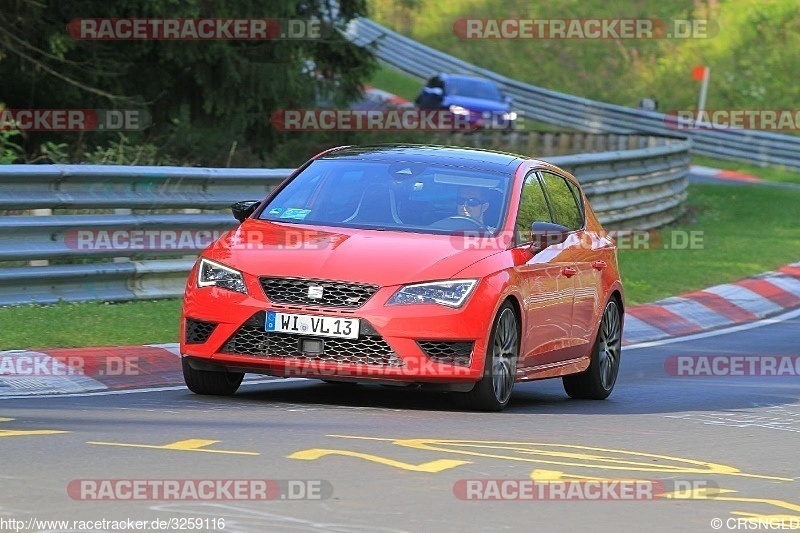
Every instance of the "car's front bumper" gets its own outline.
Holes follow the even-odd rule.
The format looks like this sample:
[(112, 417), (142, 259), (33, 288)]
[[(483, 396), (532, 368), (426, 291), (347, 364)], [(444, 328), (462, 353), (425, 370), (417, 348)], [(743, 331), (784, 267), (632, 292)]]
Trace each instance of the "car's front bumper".
[[(212, 287), (198, 288), (191, 283), (186, 292), (181, 329), (181, 352), (193, 366), (260, 373), (289, 377), (341, 378), (426, 383), (473, 383), (482, 377), (490, 325), (497, 299), (490, 284), (480, 283), (462, 308), (453, 309), (437, 305), (385, 306), (398, 287), (382, 287), (360, 309), (346, 310), (270, 303), (262, 292), (251, 290), (251, 296)], [(263, 318), (267, 310), (286, 313), (357, 318), (362, 322), (359, 339), (344, 340), (304, 335), (266, 333)], [(323, 352), (303, 353), (303, 339), (323, 339)], [(194, 329), (197, 321), (209, 325), (210, 332), (187, 337), (187, 319)], [(447, 348), (457, 345), (459, 356), (451, 358)], [(465, 346), (471, 347), (465, 358)]]

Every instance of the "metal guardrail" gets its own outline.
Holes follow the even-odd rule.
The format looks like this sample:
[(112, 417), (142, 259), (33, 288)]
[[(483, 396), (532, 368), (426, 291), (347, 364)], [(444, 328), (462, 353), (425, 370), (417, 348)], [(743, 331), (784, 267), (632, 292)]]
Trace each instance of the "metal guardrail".
[(370, 20), (361, 18), (353, 20), (348, 27), (347, 36), (355, 43), (363, 46), (374, 44), (377, 58), (390, 67), (422, 80), (440, 72), (470, 74), (492, 79), (514, 100), (515, 109), (536, 120), (585, 132), (634, 133), (688, 137), (692, 139), (694, 153), (725, 159), (731, 159), (765, 165), (783, 166), (800, 171), (800, 137), (750, 130), (673, 130), (668, 127), (663, 114), (594, 101), (545, 89), (511, 79), (479, 67), (407, 38)]
[[(180, 296), (195, 256), (219, 234), (237, 225), (227, 209), (235, 201), (262, 198), (294, 170), (290, 169), (220, 169), (60, 165), (0, 165), (0, 220), (0, 305), (36, 302), (149, 299)], [(653, 228), (667, 223), (679, 216), (686, 194), (690, 141), (627, 135), (544, 134), (519, 132), (485, 134), (448, 137), (448, 144), (500, 146), (510, 151), (541, 152), (543, 146), (551, 146), (551, 152), (578, 147), (601, 149), (606, 151), (546, 158), (551, 162), (571, 171), (582, 183), (602, 223), (615, 228)], [(20, 210), (45, 209), (47, 216), (21, 215)], [(33, 261), (47, 263), (41, 266), (29, 266)]]
[(243, 194), (258, 198), (264, 197), (270, 188), (288, 175), (292, 169), (228, 169), (173, 167), (148, 167), (101, 165), (10, 165), (0, 167), (0, 184), (4, 188), (0, 198), (0, 210), (78, 208), (83, 209), (124, 208), (153, 210), (162, 208), (221, 209), (241, 199)]

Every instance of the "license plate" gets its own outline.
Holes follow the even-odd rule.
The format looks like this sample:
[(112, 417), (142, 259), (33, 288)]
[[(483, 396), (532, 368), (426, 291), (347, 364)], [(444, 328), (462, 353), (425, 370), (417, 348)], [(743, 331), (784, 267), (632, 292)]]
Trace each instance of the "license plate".
[(268, 311), (266, 321), (266, 331), (331, 337), (353, 339), (358, 338), (359, 332), (359, 319), (349, 318), (292, 314)]

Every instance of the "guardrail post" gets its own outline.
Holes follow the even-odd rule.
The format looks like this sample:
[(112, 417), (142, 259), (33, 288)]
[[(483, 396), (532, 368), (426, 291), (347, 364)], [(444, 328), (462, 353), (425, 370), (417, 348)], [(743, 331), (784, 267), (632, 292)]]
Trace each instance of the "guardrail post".
[[(52, 216), (52, 209), (34, 209), (30, 211), (33, 216)], [(43, 259), (37, 259), (28, 261), (29, 266), (47, 266), (50, 264), (49, 260)]]
[[(132, 214), (132, 209), (128, 208), (116, 208), (113, 210), (115, 215), (128, 215)], [(112, 261), (115, 263), (124, 263), (130, 261), (130, 257), (124, 256), (118, 257), (113, 257)]]
[(525, 134), (527, 138), (527, 144), (526, 155), (533, 157), (541, 157), (541, 133), (534, 131), (526, 131)]
[(568, 134), (561, 132), (563, 133), (559, 133), (558, 146), (559, 154), (567, 154), (571, 152), (570, 146), (572, 139), (572, 135)]

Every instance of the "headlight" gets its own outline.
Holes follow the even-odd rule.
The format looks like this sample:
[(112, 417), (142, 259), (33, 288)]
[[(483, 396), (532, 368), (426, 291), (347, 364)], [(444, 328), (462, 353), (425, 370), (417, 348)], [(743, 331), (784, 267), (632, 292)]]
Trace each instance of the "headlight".
[(465, 280), (441, 281), (402, 286), (388, 301), (386, 305), (400, 305), (433, 303), (453, 308), (458, 308), (462, 306), (477, 284), (478, 280), (472, 279)]
[(461, 106), (455, 105), (450, 105), (449, 107), (449, 111), (454, 114), (457, 115), (462, 115), (469, 116), (471, 112), (467, 109)]
[(515, 121), (517, 118), (517, 113), (515, 112), (506, 112), (508, 113), (503, 113), (502, 118), (506, 121)]
[(246, 286), (241, 272), (216, 262), (203, 258), (201, 258), (198, 270), (198, 278), (197, 283), (198, 287), (205, 287), (214, 286), (241, 293), (247, 294)]

